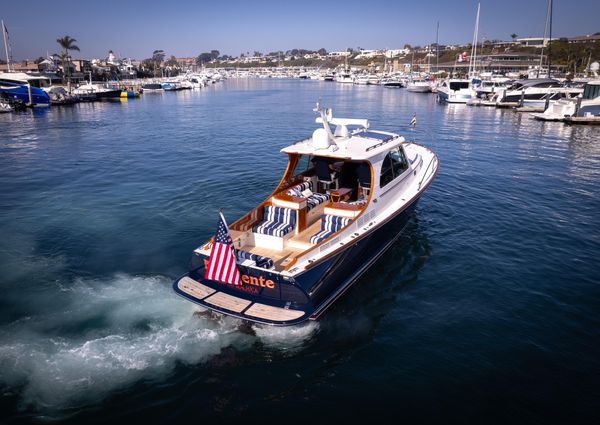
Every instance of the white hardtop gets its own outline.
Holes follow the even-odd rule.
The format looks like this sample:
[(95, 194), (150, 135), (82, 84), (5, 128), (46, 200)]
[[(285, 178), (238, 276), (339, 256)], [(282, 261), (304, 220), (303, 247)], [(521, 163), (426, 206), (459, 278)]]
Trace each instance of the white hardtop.
[[(381, 152), (388, 151), (406, 140), (402, 137), (392, 132), (369, 130), (369, 120), (363, 119), (333, 118), (331, 109), (323, 110), (318, 105), (314, 110), (322, 115), (314, 120), (324, 126), (314, 131), (312, 137), (306, 138), (282, 149), (281, 152), (289, 154), (298, 154), (336, 158), (348, 160), (368, 160), (378, 156)], [(351, 131), (347, 126), (357, 126), (358, 128)], [(334, 125), (336, 130), (332, 131), (330, 125)]]
[(39, 76), (34, 76), (21, 72), (0, 72), (0, 78), (26, 83), (31, 80), (49, 80), (49, 77)]

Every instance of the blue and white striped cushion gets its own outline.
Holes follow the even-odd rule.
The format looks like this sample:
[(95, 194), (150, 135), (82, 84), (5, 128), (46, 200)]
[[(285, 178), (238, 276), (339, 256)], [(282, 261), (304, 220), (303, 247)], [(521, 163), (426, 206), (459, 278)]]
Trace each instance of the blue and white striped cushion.
[(307, 204), (313, 204), (313, 206), (308, 208), (309, 210), (313, 208), (313, 207), (323, 203), (329, 200), (329, 195), (325, 194), (317, 193), (312, 193), (314, 194), (307, 198)]
[(296, 211), (288, 208), (269, 206), (265, 206), (264, 211), (264, 221), (254, 227), (253, 230), (255, 233), (266, 234), (281, 237), (290, 232), (296, 224)]
[(316, 244), (320, 242), (328, 237), (334, 233), (332, 232), (327, 230), (323, 230), (311, 236), (310, 241), (311, 244)]
[(292, 209), (283, 207), (269, 206), (264, 206), (264, 221), (274, 221), (282, 223), (285, 223), (289, 225), (294, 226), (296, 222), (296, 211)]
[(298, 185), (291, 187), (286, 193), (292, 196), (301, 197), (303, 197), (302, 192), (306, 190), (306, 189), (310, 189), (312, 192), (312, 188), (313, 186), (312, 181), (309, 180), (302, 183)]
[(350, 222), (350, 218), (331, 215), (326, 214), (322, 216), (321, 226), (321, 230), (326, 230), (336, 232), (340, 229), (345, 226)]
[(313, 235), (310, 240), (311, 244), (316, 244), (325, 239), (331, 235), (335, 233), (350, 223), (351, 219), (350, 218), (331, 215), (322, 215), (321, 224), (321, 231)]
[(245, 260), (250, 260), (255, 262), (256, 266), (269, 269), (273, 267), (273, 261), (271, 258), (252, 253), (247, 251), (241, 250), (235, 250), (238, 261), (242, 262)]

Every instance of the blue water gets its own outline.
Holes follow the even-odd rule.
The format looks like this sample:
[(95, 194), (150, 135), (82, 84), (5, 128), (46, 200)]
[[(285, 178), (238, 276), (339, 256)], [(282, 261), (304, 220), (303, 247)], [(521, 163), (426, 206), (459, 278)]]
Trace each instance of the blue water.
[[(600, 128), (537, 122), (511, 111), (436, 104), (434, 96), (384, 88), (297, 80), (231, 80), (200, 91), (142, 95), (137, 99), (0, 115), (0, 423), (56, 422), (77, 423), (253, 422), (340, 421), (363, 424), (391, 416), (396, 423), (598, 423), (600, 384)], [(372, 128), (396, 131), (435, 150), (442, 164), (437, 179), (420, 201), (407, 232), (321, 320), (291, 329), (255, 326), (250, 333), (235, 320), (194, 315), (195, 306), (175, 296), (170, 281), (185, 271), (191, 251), (214, 232), (219, 207), (231, 222), (269, 194), (286, 166), (279, 149), (315, 130), (313, 106), (319, 97), (338, 116), (370, 118)], [(418, 116), (415, 130), (407, 126), (414, 112)]]

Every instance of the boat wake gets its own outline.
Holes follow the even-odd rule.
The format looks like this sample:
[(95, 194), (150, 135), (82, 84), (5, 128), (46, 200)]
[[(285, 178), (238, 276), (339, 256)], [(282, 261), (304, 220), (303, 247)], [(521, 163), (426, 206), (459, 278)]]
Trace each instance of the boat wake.
[(191, 365), (206, 363), (227, 346), (241, 351), (250, 349), (257, 341), (268, 349), (290, 352), (299, 349), (317, 329), (316, 324), (288, 330), (268, 327), (253, 326), (253, 333), (240, 330), (241, 321), (230, 317), (197, 314), (200, 309), (172, 295), (170, 279), (163, 277), (137, 277), (121, 274), (107, 280), (80, 279), (67, 286), (61, 285), (53, 296), (41, 301), (40, 314), (22, 318), (0, 328), (0, 385), (5, 395), (16, 395), (19, 399), (21, 409), (50, 410), (73, 408), (101, 400), (113, 391), (142, 380), (166, 379), (178, 364)]

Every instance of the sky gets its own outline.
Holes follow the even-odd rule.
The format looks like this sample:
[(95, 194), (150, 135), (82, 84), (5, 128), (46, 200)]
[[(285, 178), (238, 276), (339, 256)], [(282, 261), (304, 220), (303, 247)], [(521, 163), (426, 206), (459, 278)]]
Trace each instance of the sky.
[[(192, 57), (214, 49), (231, 56), (258, 51), (265, 53), (296, 48), (315, 50), (340, 51), (349, 48), (401, 48), (406, 44), (423, 46), (436, 41), (436, 24), (439, 20), (439, 44), (462, 44), (472, 41), (477, 5), (477, 0), (361, 0), (300, 0), (291, 1), (231, 0), (150, 2), (137, 0), (71, 1), (58, 0), (44, 1), (31, 0), (25, 7), (21, 2), (3, 1), (0, 13), (8, 31), (13, 60), (33, 59), (60, 51), (55, 39), (68, 35), (77, 40), (76, 44), (82, 50), (71, 53), (74, 58), (105, 58), (111, 49), (120, 57), (140, 59), (151, 57), (154, 50), (161, 49), (169, 56)], [(481, 0), (480, 38), (509, 40), (512, 33), (522, 37), (543, 35), (546, 17), (547, 0)], [(553, 36), (576, 36), (600, 32), (600, 0), (554, 0)], [(5, 60), (3, 47), (0, 56)]]

